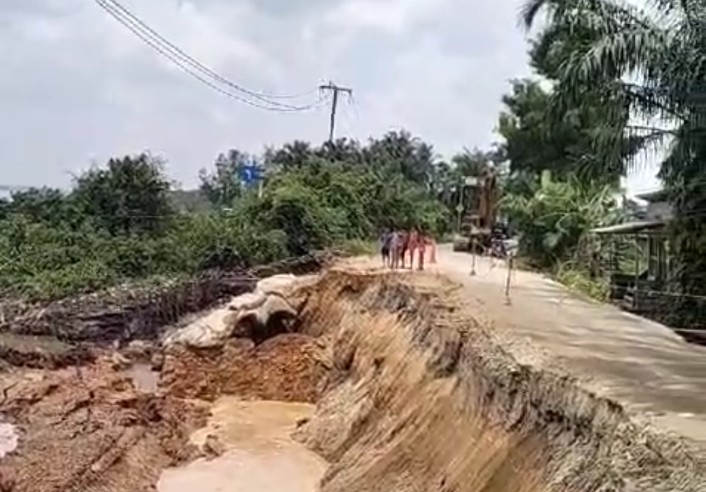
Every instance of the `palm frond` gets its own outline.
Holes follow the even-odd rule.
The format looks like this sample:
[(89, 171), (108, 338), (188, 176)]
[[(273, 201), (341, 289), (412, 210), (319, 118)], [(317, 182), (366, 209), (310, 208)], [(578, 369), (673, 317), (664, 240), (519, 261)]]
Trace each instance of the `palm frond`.
[(537, 16), (544, 7), (551, 3), (551, 0), (528, 0), (521, 6), (519, 19), (521, 24), (523, 24), (526, 29), (529, 29), (533, 26)]

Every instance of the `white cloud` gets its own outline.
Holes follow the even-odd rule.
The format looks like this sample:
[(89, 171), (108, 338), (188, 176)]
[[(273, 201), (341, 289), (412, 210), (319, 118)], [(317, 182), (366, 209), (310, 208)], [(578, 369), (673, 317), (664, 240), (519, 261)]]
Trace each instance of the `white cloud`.
[(439, 14), (448, 7), (450, 2), (446, 0), (349, 0), (334, 9), (327, 16), (327, 21), (334, 25), (344, 29), (375, 28), (394, 34), (400, 34), (407, 30), (412, 29), (418, 22), (429, 19)]
[[(330, 78), (354, 88), (357, 106), (341, 105), (338, 134), (366, 138), (392, 128), (406, 128), (421, 135), (445, 154), (465, 146), (490, 145), (502, 94), (508, 89), (507, 79), (528, 74), (524, 36), (517, 26), (518, 1), (493, 3), (482, 0), (271, 0), (153, 0), (149, 2), (121, 0), (130, 9), (187, 52), (248, 88), (270, 92), (298, 92), (314, 88), (319, 81)], [(319, 143), (327, 134), (328, 117), (326, 109), (308, 114), (272, 114), (245, 106), (213, 92), (168, 63), (103, 12), (95, 3), (85, 0), (1, 0), (0, 5), (0, 65), (9, 76), (0, 77), (0, 166), (4, 184), (66, 185), (70, 175), (87, 166), (91, 159), (103, 160), (112, 155), (149, 149), (168, 157), (171, 176), (188, 185), (195, 184), (198, 168), (210, 165), (216, 154), (232, 146), (256, 153), (264, 146), (301, 138)]]

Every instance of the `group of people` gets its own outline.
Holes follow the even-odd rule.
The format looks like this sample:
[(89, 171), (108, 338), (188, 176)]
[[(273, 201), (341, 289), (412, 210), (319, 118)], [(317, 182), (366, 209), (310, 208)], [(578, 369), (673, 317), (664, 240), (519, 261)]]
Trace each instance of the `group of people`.
[(388, 229), (383, 231), (380, 237), (380, 248), (383, 265), (393, 269), (406, 268), (406, 258), (409, 257), (409, 268), (413, 270), (416, 255), (418, 270), (424, 270), (424, 259), (427, 245), (431, 244), (431, 239), (415, 229), (407, 231), (403, 230)]

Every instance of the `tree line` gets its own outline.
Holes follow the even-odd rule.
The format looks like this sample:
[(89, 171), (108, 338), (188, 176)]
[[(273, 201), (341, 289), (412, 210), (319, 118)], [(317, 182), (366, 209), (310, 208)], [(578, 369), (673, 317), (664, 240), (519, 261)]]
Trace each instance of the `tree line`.
[(504, 202), (507, 213), (522, 233), (521, 250), (543, 268), (555, 268), (576, 259), (588, 230), (599, 225), (619, 221), (622, 211), (614, 199), (621, 177), (637, 165), (637, 153), (667, 149), (658, 172), (676, 216), (668, 225), (673, 261), (670, 278), (663, 288), (678, 295), (670, 298), (670, 321), (681, 326), (703, 326), (703, 306), (699, 309), (700, 298), (706, 294), (706, 192), (705, 125), (706, 39), (703, 35), (706, 22), (701, 1), (658, 0), (645, 10), (618, 0), (527, 0), (521, 14), (526, 29), (536, 28), (529, 50), (534, 77), (514, 81), (510, 92), (504, 99), (504, 110), (497, 124), (510, 165)]
[(49, 300), (101, 289), (126, 281), (197, 274), (202, 270), (243, 268), (313, 251), (373, 239), (383, 227), (416, 227), (438, 236), (448, 231), (451, 213), (442, 200), (451, 173), (449, 165), (439, 161), (432, 146), (404, 132), (392, 132), (364, 144), (344, 139), (315, 146), (305, 142), (295, 142), (266, 150), (258, 159), (264, 167), (262, 187), (248, 187), (241, 178), (241, 170), (251, 162), (251, 157), (235, 148), (219, 155), (212, 166), (199, 172), (200, 189), (187, 191), (177, 189), (166, 173), (166, 161), (147, 153), (110, 159), (105, 165), (94, 167), (76, 177), (70, 190), (43, 188), (14, 193), (11, 199), (0, 202), (0, 294), (34, 300)]

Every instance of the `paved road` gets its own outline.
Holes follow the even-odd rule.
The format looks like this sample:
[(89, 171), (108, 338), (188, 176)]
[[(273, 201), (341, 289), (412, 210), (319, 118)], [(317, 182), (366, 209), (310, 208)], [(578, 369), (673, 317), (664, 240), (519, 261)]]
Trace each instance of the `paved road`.
[[(472, 302), (484, 304), (483, 311), (500, 333), (504, 332), (519, 345), (528, 339), (546, 353), (546, 359), (540, 358), (539, 363), (559, 364), (581, 379), (583, 383), (598, 393), (615, 399), (660, 427), (690, 437), (706, 450), (706, 348), (688, 344), (666, 326), (621, 311), (610, 305), (596, 303), (571, 294), (563, 286), (536, 273), (517, 271), (511, 279), (511, 293), (509, 306), (504, 293), (507, 271), (502, 263), (496, 261), (493, 268), (489, 259), (478, 259), (475, 276), (470, 275), (472, 256), (467, 253), (456, 253), (446, 246), (440, 246), (436, 270), (465, 286)], [(521, 347), (512, 353), (523, 354)]]

